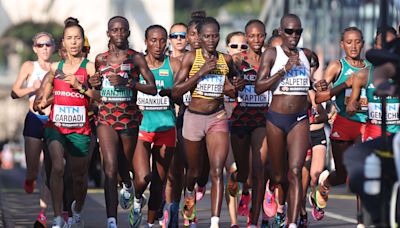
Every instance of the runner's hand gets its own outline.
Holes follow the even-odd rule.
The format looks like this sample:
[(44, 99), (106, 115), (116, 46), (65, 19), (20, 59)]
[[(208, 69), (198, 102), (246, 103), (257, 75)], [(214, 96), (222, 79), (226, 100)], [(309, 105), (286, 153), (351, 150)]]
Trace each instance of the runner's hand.
[(96, 72), (92, 77), (91, 75), (88, 79), (88, 82), (91, 87), (96, 88), (100, 86), (102, 82), (101, 78), (101, 74), (100, 76), (99, 72)]
[(213, 55), (211, 58), (206, 60), (204, 64), (200, 69), (200, 71), (199, 69), (201, 75), (203, 76), (207, 74), (211, 71), (216, 69), (217, 67), (217, 60)]
[(47, 100), (44, 98), (42, 98), (39, 104), (38, 103), (35, 111), (37, 111), (40, 113), (38, 114), (44, 115), (45, 113), (44, 114), (43, 109), (45, 109), (47, 104)]
[(167, 88), (166, 90), (163, 86), (159, 92), (159, 95), (163, 97), (166, 96), (171, 97), (171, 89)]
[(299, 54), (297, 53), (294, 55), (290, 56), (288, 61), (284, 67), (286, 72), (289, 72), (293, 67), (293, 66), (297, 65), (301, 65), (300, 64)]
[(233, 86), (235, 87), (235, 91), (239, 91), (243, 90), (246, 84), (246, 80), (239, 77), (233, 77)]
[(70, 75), (65, 75), (65, 78), (63, 79), (64, 81), (72, 86), (72, 88), (77, 89), (81, 89), (79, 88), (80, 84), (78, 80), (75, 76), (75, 75), (68, 74)]
[(360, 102), (354, 101), (356, 102), (351, 102), (347, 104), (346, 109), (346, 113), (350, 116), (354, 116), (361, 107)]
[(127, 85), (128, 81), (128, 78), (124, 78), (114, 72), (109, 72), (109, 75), (108, 73), (107, 77), (112, 86), (120, 86)]
[(314, 86), (317, 92), (326, 91), (328, 88), (328, 84), (325, 79), (324, 79), (317, 81), (314, 85)]

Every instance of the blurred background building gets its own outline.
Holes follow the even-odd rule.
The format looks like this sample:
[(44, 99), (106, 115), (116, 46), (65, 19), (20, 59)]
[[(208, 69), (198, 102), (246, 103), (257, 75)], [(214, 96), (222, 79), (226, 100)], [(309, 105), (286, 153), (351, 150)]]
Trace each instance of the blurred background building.
[[(288, 12), (298, 14), (302, 20), (304, 31), (300, 45), (316, 51), (320, 57), (321, 67), (317, 75), (322, 76), (322, 70), (330, 60), (339, 58), (342, 54), (339, 45), (341, 32), (347, 26), (357, 26), (364, 32), (365, 44), (365, 50), (371, 48), (379, 20), (381, 0), (225, 0), (67, 0), (0, 0), (0, 106), (2, 110), (0, 114), (0, 141), (21, 141), (23, 121), (27, 110), (27, 101), (22, 99), (17, 101), (10, 98), (10, 89), (18, 73), (20, 65), (26, 60), (35, 60), (32, 51), (32, 36), (39, 31), (47, 31), (53, 34), (58, 40), (61, 36), (64, 20), (70, 16), (78, 18), (88, 37), (91, 47), (89, 58), (93, 60), (95, 55), (106, 50), (108, 40), (106, 36), (107, 22), (112, 16), (119, 15), (125, 16), (129, 20), (131, 28), (130, 46), (139, 51), (145, 50), (144, 41), (144, 31), (150, 24), (159, 24), (168, 29), (173, 22), (189, 22), (191, 11), (200, 10), (205, 10), (207, 15), (216, 17), (221, 24), (221, 31), (220, 50), (225, 50), (225, 36), (230, 32), (237, 30), (243, 30), (246, 23), (249, 19), (258, 18), (265, 22), (268, 38), (271, 34), (273, 29), (279, 27), (279, 21), (282, 15)], [(395, 6), (400, 0), (388, 0), (388, 22), (398, 30), (399, 10)]]

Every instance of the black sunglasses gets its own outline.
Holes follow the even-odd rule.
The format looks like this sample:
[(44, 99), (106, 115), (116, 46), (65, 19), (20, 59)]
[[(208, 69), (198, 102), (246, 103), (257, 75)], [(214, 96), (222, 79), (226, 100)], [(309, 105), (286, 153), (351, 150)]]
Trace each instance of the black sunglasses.
[(239, 46), (239, 44), (230, 44), (229, 47), (233, 49), (238, 49), (238, 47), (240, 47), (241, 50), (242, 49), (247, 49), (248, 47), (248, 45), (244, 44), (242, 44)]
[(284, 31), (286, 34), (291, 35), (294, 33), (297, 35), (301, 35), (303, 31), (303, 29), (293, 29), (285, 28)]
[(50, 47), (54, 46), (53, 45), (53, 43), (49, 42), (45, 42), (47, 43), (38, 43), (33, 46), (40, 48), (41, 48), (45, 46)]
[(179, 39), (177, 38), (185, 39), (186, 37), (186, 33), (173, 33), (169, 35), (169, 38), (174, 39)]

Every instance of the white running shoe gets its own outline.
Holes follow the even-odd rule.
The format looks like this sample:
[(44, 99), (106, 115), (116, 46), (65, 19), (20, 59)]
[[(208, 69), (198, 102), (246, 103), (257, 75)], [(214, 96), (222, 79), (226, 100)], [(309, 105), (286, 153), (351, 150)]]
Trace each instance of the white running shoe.
[(84, 222), (81, 217), (81, 214), (75, 211), (76, 200), (75, 202), (74, 200), (71, 206), (72, 214), (73, 214), (72, 217), (72, 223), (71, 228), (83, 228), (84, 226)]
[(58, 217), (55, 217), (53, 221), (52, 228), (64, 228), (64, 224), (65, 226), (63, 218), (60, 216), (56, 216)]
[(125, 184), (123, 182), (120, 192), (120, 197), (119, 202), (122, 209), (128, 209), (132, 206), (133, 202), (134, 195), (133, 188), (133, 183), (130, 188), (127, 188)]

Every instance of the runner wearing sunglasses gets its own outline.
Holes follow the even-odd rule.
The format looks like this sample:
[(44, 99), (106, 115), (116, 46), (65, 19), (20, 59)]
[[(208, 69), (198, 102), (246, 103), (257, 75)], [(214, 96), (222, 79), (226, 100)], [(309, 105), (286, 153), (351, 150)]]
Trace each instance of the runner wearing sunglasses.
[[(166, 202), (170, 202), (172, 200), (171, 211), (171, 216), (170, 227), (178, 227), (178, 223), (179, 205), (182, 191), (184, 187), (184, 179), (185, 169), (187, 166), (185, 151), (184, 140), (182, 133), (184, 113), (191, 100), (191, 95), (189, 90), (188, 92), (184, 94), (182, 103), (179, 107), (176, 123), (177, 133), (177, 142), (176, 149), (171, 162), (165, 191), (166, 197)], [(205, 16), (203, 11), (198, 11), (192, 13), (192, 18), (188, 25), (187, 41), (191, 50), (194, 50), (200, 48), (200, 39), (197, 27), (201, 20), (203, 20)], [(207, 169), (204, 175), (206, 180), (202, 181), (203, 191), (198, 191), (195, 196), (201, 196), (200, 200), (205, 193), (205, 185), (207, 184), (208, 178), (209, 166), (207, 161), (206, 165)], [(190, 221), (184, 218), (184, 225), (188, 227), (191, 223), (195, 224), (198, 219), (194, 218)], [(206, 158), (203, 160), (208, 161)], [(169, 199), (169, 197), (173, 198)]]
[[(246, 39), (244, 33), (240, 31), (236, 31), (228, 34), (226, 38), (227, 52), (232, 56), (243, 51), (240, 46), (247, 45)], [(231, 228), (238, 227), (237, 220), (237, 211), (241, 211), (240, 210), (248, 212), (248, 203), (243, 203), (242, 209), (237, 209), (237, 203), (236, 194), (230, 195), (228, 185), (225, 189), (225, 197), (231, 221)], [(232, 150), (231, 142), (229, 140), (229, 149), (227, 158), (225, 164), (225, 169), (227, 181), (231, 177), (232, 173), (236, 173), (237, 169)], [(232, 112), (236, 105), (236, 99), (231, 98), (228, 96), (224, 95), (224, 105), (228, 120), (231, 116)], [(244, 185), (244, 188), (242, 188), (242, 192), (248, 192), (248, 185)], [(229, 183), (236, 186), (234, 188), (239, 189), (236, 187), (238, 183), (233, 180)], [(236, 45), (238, 48), (231, 48), (228, 44)], [(250, 197), (247, 193), (247, 202), (250, 202)], [(229, 120), (229, 127), (231, 124), (231, 120)], [(248, 214), (244, 215), (247, 216)]]
[[(43, 110), (42, 114), (33, 110), (33, 106), (35, 97), (35, 93), (40, 89), (41, 82), (46, 74), (50, 69), (51, 65), (50, 59), (55, 49), (54, 41), (51, 34), (44, 32), (40, 32), (33, 37), (33, 50), (37, 56), (37, 61), (28, 61), (23, 64), (16, 80), (12, 88), (11, 95), (13, 99), (21, 98), (27, 95), (29, 96), (29, 111), (26, 116), (25, 120), (23, 133), (25, 144), (25, 154), (27, 169), (24, 184), (24, 189), (26, 193), (32, 193), (35, 187), (35, 183), (40, 169), (40, 155), (41, 151), (46, 149), (43, 139), (44, 135), (44, 125), (48, 120), (48, 116), (50, 112), (50, 107)], [(37, 221), (44, 225), (46, 224), (46, 217), (45, 215), (50, 196), (48, 188), (44, 180), (46, 180), (44, 171), (43, 174), (43, 181), (40, 187), (40, 205), (41, 209)], [(47, 154), (44, 150), (45, 162), (49, 160)], [(26, 83), (25, 87), (22, 86)], [(50, 164), (44, 165), (49, 166)]]
[(177, 58), (182, 61), (183, 56), (186, 51), (187, 39), (187, 28), (186, 24), (182, 23), (176, 23), (171, 26), (170, 31), (169, 40), (171, 44), (171, 49), (169, 55), (172, 57)]
[[(251, 176), (252, 198), (248, 191), (243, 192), (239, 205), (238, 212), (240, 215), (249, 216), (248, 225), (257, 225), (261, 207), (265, 182), (264, 168), (266, 163), (267, 147), (265, 133), (265, 120), (264, 113), (267, 111), (270, 97), (269, 91), (266, 91), (260, 95), (255, 94), (255, 82), (264, 43), (266, 35), (264, 23), (258, 20), (251, 20), (245, 25), (246, 40), (250, 48), (246, 51), (236, 54), (233, 58), (237, 67), (239, 68), (246, 82), (245, 90), (239, 92), (237, 100), (239, 102), (233, 111), (231, 118), (232, 123), (231, 132), (231, 142), (234, 155), (238, 170), (228, 180), (228, 188), (231, 195), (235, 195), (237, 190), (237, 185), (230, 184), (230, 181), (238, 181), (242, 183), (246, 183), (249, 176)], [(248, 204), (251, 198), (252, 204), (252, 208), (249, 215)]]
[(269, 188), (266, 189), (266, 196), (276, 205), (274, 194), (274, 190), (277, 184), (281, 184), (288, 196), (287, 200), (288, 204), (288, 213), (286, 225), (290, 228), (298, 227), (296, 224), (302, 200), (301, 172), (309, 145), (309, 125), (307, 112), (308, 108), (307, 96), (310, 85), (310, 68), (311, 50), (296, 48), (302, 32), (301, 22), (298, 16), (293, 14), (287, 14), (281, 18), (279, 31), (283, 42), (281, 46), (270, 48), (263, 54), (256, 81), (256, 93), (261, 94), (268, 90), (273, 91), (273, 98), (268, 110), (265, 114), (266, 120), (266, 134), (269, 141), (274, 142), (268, 144), (269, 158), (271, 166), (271, 178)]

